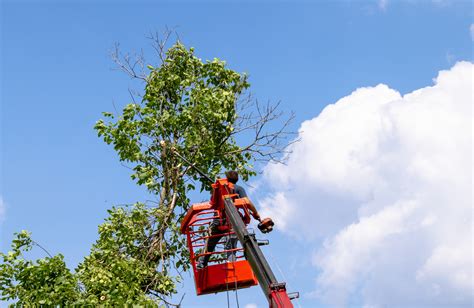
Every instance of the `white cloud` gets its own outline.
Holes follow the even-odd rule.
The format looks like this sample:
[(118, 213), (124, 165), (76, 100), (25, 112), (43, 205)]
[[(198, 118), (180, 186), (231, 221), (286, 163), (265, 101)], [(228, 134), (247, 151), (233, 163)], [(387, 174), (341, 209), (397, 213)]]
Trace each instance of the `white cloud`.
[(246, 303), (245, 308), (257, 308), (257, 305), (253, 303), (249, 303), (251, 304), (247, 304)]
[(474, 42), (474, 24), (471, 24), (469, 30), (470, 30), (471, 40), (473, 40)]
[(448, 71), (441, 71), (431, 87), (422, 88), (404, 96), (384, 85), (359, 89), (324, 109), (319, 116), (302, 123), (299, 133), (302, 142), (295, 144), (287, 165), (267, 165), (264, 174), (265, 185), (272, 187), (274, 194), (263, 198), (261, 214), (273, 217), (279, 229), (295, 237), (311, 242), (312, 250), (321, 239), (325, 243), (313, 255), (313, 263), (320, 273), (316, 280), (314, 295), (335, 305), (343, 305), (355, 298), (362, 298), (365, 305), (376, 306), (454, 304), (472, 304), (474, 297), (472, 262), (472, 169), (472, 119), (473, 64), (461, 61)]

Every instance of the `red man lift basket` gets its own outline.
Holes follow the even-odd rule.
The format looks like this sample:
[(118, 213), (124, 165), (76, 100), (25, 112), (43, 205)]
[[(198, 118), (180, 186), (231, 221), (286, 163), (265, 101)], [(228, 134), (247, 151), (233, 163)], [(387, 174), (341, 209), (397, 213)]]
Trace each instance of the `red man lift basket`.
[[(233, 184), (224, 179), (218, 179), (212, 186), (212, 196), (209, 202), (194, 204), (188, 211), (181, 224), (181, 232), (186, 235), (190, 256), (190, 260), (194, 273), (194, 277), (197, 295), (213, 293), (250, 287), (259, 284), (269, 303), (270, 308), (293, 308), (291, 300), (299, 295), (289, 295), (286, 291), (285, 282), (278, 282), (263, 254), (256, 239), (254, 234), (248, 232), (246, 226), (250, 221), (248, 198), (239, 198), (234, 192)], [(221, 249), (221, 246), (229, 235), (235, 235), (244, 248)], [(219, 237), (219, 242), (214, 252), (206, 252), (207, 240), (213, 237)], [(206, 255), (210, 255), (209, 265), (201, 269), (196, 268), (199, 258)], [(209, 227), (214, 220), (219, 220), (218, 232), (214, 231), (214, 235), (210, 234)], [(272, 231), (268, 220), (262, 232)], [(235, 257), (232, 262), (227, 262), (229, 256), (235, 253)], [(242, 252), (245, 251), (245, 258)], [(265, 224), (264, 219), (261, 224)]]
[[(209, 232), (209, 227), (214, 218), (223, 221), (222, 212), (218, 210), (209, 202), (192, 204), (183, 220), (181, 226), (181, 232), (186, 235), (190, 256), (190, 260), (194, 273), (194, 277), (197, 295), (213, 293), (250, 287), (258, 284), (257, 279), (252, 270), (247, 260), (244, 259), (242, 248), (227, 249), (223, 249), (227, 237), (234, 234), (231, 228), (227, 225), (219, 226), (221, 233), (212, 236)], [(204, 252), (206, 247), (207, 240), (212, 237), (221, 237), (214, 252)], [(211, 255), (208, 266), (201, 269), (197, 269), (197, 263), (200, 257), (206, 255)], [(235, 261), (231, 262), (227, 262), (227, 255), (235, 253)], [(236, 199), (236, 208), (243, 208), (244, 204), (240, 199)], [(243, 217), (247, 222), (251, 220), (245, 207)]]

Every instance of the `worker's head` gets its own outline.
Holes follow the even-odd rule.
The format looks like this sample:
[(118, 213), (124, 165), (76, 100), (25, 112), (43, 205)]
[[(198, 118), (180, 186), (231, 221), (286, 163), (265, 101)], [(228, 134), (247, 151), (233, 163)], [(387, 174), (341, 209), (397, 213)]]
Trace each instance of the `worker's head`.
[(238, 175), (238, 173), (239, 172), (231, 170), (233, 171), (227, 171), (226, 174), (227, 180), (232, 183), (235, 184), (237, 183), (239, 178)]

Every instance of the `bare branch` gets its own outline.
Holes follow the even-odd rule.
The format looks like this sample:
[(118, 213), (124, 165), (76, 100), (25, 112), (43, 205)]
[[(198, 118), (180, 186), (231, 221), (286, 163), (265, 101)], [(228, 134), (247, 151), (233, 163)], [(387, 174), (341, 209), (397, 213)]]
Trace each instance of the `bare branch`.
[(280, 122), (284, 112), (279, 111), (280, 101), (274, 104), (268, 103), (262, 106), (257, 100), (253, 100), (251, 95), (246, 95), (238, 101), (236, 107), (239, 112), (239, 115), (234, 124), (234, 129), (230, 137), (235, 138), (244, 134), (251, 135), (250, 142), (245, 146), (239, 149), (221, 154), (222, 155), (229, 155), (248, 152), (252, 153), (255, 161), (262, 162), (284, 163), (290, 153), (289, 146), (299, 141), (296, 137), (297, 132), (291, 130), (290, 126), (294, 118), (293, 112), (284, 120), (283, 124), (279, 124), (276, 128), (271, 128)]
[(167, 307), (173, 307), (180, 308), (185, 295), (187, 294), (185, 293), (183, 294), (178, 304), (171, 303), (164, 298), (161, 294), (155, 291), (151, 291), (150, 289), (150, 293), (164, 302)]
[(142, 80), (146, 82), (147, 78), (144, 70), (145, 66), (145, 62), (144, 58), (143, 51), (139, 54), (130, 55), (129, 53), (123, 54), (120, 51), (120, 44), (115, 42), (114, 49), (111, 53), (111, 57), (118, 69), (124, 72), (132, 78), (138, 79)]
[(166, 28), (161, 35), (157, 32), (151, 32), (146, 38), (150, 39), (152, 43), (151, 44), (153, 49), (154, 49), (160, 60), (162, 65), (165, 63), (166, 55), (166, 53), (168, 42), (173, 34), (176, 36), (178, 42), (180, 41), (179, 36), (175, 29), (169, 29), (167, 26)]

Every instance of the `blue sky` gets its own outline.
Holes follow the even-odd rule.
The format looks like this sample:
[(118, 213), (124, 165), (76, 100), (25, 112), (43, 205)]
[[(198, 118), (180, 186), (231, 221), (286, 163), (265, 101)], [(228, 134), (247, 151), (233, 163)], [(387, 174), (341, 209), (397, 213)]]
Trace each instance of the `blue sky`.
[[(13, 232), (25, 229), (33, 232), (33, 238), (53, 253), (63, 253), (69, 266), (74, 268), (88, 252), (97, 235), (97, 228), (112, 205), (145, 200), (147, 196), (143, 188), (138, 187), (129, 179), (129, 171), (121, 166), (114, 151), (98, 138), (92, 127), (103, 111), (111, 111), (130, 102), (128, 88), (139, 90), (143, 87), (115, 69), (109, 54), (115, 43), (119, 42), (122, 50), (133, 52), (143, 49), (149, 64), (157, 63), (146, 36), (151, 32), (162, 32), (166, 27), (175, 28), (186, 45), (195, 47), (197, 55), (203, 59), (222, 58), (232, 69), (249, 74), (253, 94), (261, 101), (282, 101), (282, 110), (295, 112), (296, 118), (291, 128), (297, 130), (303, 121), (316, 117), (325, 107), (360, 87), (384, 83), (404, 94), (430, 85), (440, 70), (449, 69), (459, 60), (472, 60), (472, 4), (468, 1), (316, 1), (312, 2), (224, 1), (201, 1), (194, 3), (187, 1), (125, 1), (113, 2), (71, 1), (67, 3), (56, 1), (3, 1), (1, 8), (1, 178), (0, 193), (5, 209), (1, 232), (1, 249), (6, 251)], [(290, 288), (302, 292), (300, 303), (303, 307), (323, 306), (319, 299), (305, 295), (313, 290), (312, 284), (318, 273), (302, 250), (305, 242), (296, 242), (287, 234), (277, 231), (269, 235), (272, 245), (264, 249), (272, 263), (277, 263)], [(187, 278), (185, 288), (184, 306), (203, 305), (226, 306), (225, 294), (197, 298), (193, 293), (192, 279)], [(254, 303), (263, 308), (265, 303), (259, 287), (239, 292), (241, 305)], [(262, 187), (255, 194), (266, 195), (266, 188)], [(43, 252), (37, 250), (32, 256), (41, 257)], [(351, 301), (357, 305), (357, 296)]]

